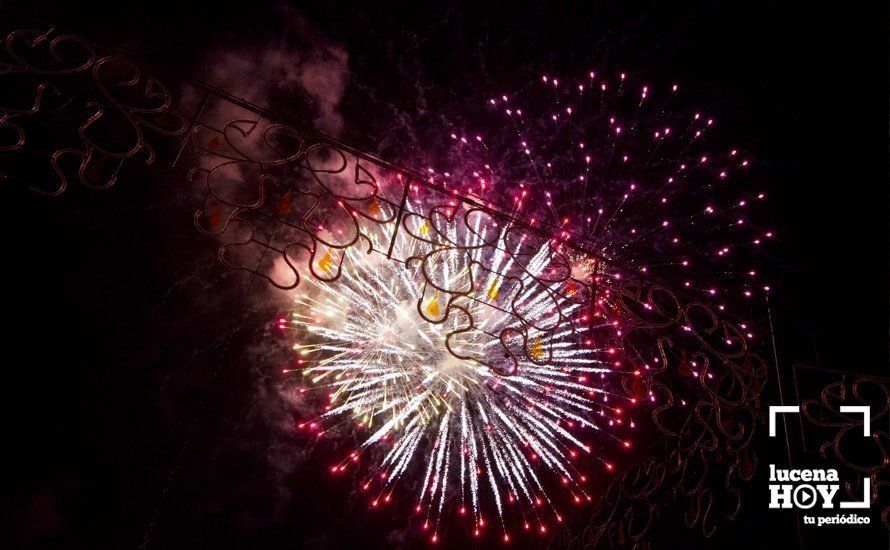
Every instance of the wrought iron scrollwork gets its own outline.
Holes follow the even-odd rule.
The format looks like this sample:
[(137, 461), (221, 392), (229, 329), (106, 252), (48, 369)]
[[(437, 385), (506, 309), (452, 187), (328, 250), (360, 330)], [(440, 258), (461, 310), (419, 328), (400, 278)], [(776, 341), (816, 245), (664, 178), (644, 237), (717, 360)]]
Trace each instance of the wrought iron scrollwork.
[[(482, 334), (504, 347), (504, 362), (488, 365), (505, 377), (515, 373), (520, 355), (529, 364), (548, 364), (550, 336), (555, 332), (597, 322), (597, 338), (620, 349), (630, 371), (620, 380), (625, 395), (650, 407), (649, 422), (639, 421), (653, 443), (646, 456), (615, 477), (593, 508), (581, 532), (553, 543), (577, 546), (644, 546), (662, 507), (672, 504), (684, 507), (686, 524), (708, 537), (740, 512), (742, 484), (753, 476), (758, 460), (750, 446), (760, 421), (760, 396), (767, 379), (765, 363), (749, 344), (745, 328), (701, 302), (654, 283), (572, 275), (571, 264), (601, 262), (581, 241), (559, 238), (548, 226), (534, 225), (505, 209), (439, 184), (420, 173), (396, 166), (200, 83), (156, 71), (119, 52), (49, 26), (33, 25), (11, 16), (2, 26), (4, 45), (0, 55), (0, 168), (6, 176), (24, 180), (38, 193), (59, 197), (76, 181), (89, 188), (106, 189), (118, 183), (126, 169), (153, 164), (155, 170), (185, 173), (198, 203), (193, 219), (196, 230), (216, 241), (220, 263), (230, 269), (248, 272), (281, 289), (294, 289), (307, 275), (326, 282), (339, 279), (346, 251), (354, 247), (418, 270), (423, 275), (424, 299), (439, 295), (443, 306), (432, 312), (418, 303), (417, 314), (434, 324), (452, 316), (463, 320), (445, 343), (454, 355), (467, 359), (452, 344), (479, 328), (466, 304), (471, 301), (508, 312), (516, 323), (496, 334)], [(448, 281), (438, 276), (438, 266), (447, 255), (461, 255), (468, 273)], [(551, 306), (531, 313), (519, 297), (531, 285)], [(549, 269), (536, 273), (528, 264), (543, 249)], [(497, 249), (510, 260), (495, 266), (490, 260)], [(486, 289), (480, 281), (494, 277), (499, 284)], [(413, 251), (401, 258), (395, 250)], [(394, 247), (399, 240), (413, 246)]]
[(719, 315), (709, 305), (687, 299), (672, 290), (655, 284), (630, 283), (618, 289), (620, 312), (628, 327), (621, 338), (623, 349), (641, 365), (640, 376), (625, 379), (628, 394), (653, 401), (648, 429), (652, 444), (645, 456), (609, 483), (580, 528), (555, 540), (550, 547), (593, 548), (647, 548), (652, 530), (665, 506), (680, 506), (686, 526), (697, 530), (708, 539), (726, 522), (736, 518), (742, 507), (742, 485), (752, 479), (759, 461), (751, 445), (762, 419), (761, 395), (767, 380), (766, 363), (747, 341), (745, 328)]
[[(844, 481), (841, 490), (846, 500), (859, 501), (862, 497), (862, 478), (869, 478), (872, 489), (871, 507), (878, 510), (884, 527), (890, 529), (890, 377), (873, 376), (862, 374), (836, 371), (797, 364), (794, 368), (794, 385), (800, 405), (802, 429), (800, 444), (789, 442), (792, 453), (800, 459), (816, 452), (821, 461), (838, 470), (840, 478)], [(871, 434), (867, 439), (862, 436), (863, 415), (840, 412), (841, 405), (869, 405)]]
[(0, 51), (0, 153), (3, 157), (7, 177), (21, 175), (35, 192), (52, 196), (63, 194), (73, 181), (90, 188), (103, 189), (113, 187), (128, 166), (139, 163), (149, 165), (155, 163), (157, 152), (152, 138), (168, 139), (183, 135), (187, 127), (186, 118), (173, 107), (173, 95), (167, 84), (129, 58), (108, 50), (102, 50), (83, 38), (60, 31), (55, 26), (35, 27), (11, 29), (5, 33)]

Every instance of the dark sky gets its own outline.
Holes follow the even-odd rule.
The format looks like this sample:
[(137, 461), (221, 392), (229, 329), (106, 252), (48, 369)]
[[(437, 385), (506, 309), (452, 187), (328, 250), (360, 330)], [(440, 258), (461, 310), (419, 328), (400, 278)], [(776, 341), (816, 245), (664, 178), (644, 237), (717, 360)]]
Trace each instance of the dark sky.
[[(5, 460), (3, 526), (14, 546), (83, 548), (366, 547), (398, 544), (400, 518), (379, 522), (354, 509), (347, 484), (326, 485), (299, 472), (320, 469), (318, 453), (307, 453), (275, 427), (289, 418), (275, 394), (275, 353), (256, 351), (257, 343), (278, 339), (270, 323), (288, 302), (217, 265), (212, 245), (193, 230), (188, 201), (175, 199), (180, 179), (142, 176), (103, 194), (76, 190), (54, 202), (6, 189), (5, 234), (12, 249), (7, 257), (5, 397), (3, 406)], [(309, 40), (340, 45), (349, 53), (349, 83), (342, 102), (345, 141), (389, 157), (409, 156), (444, 112), (475, 101), (493, 85), (509, 88), (541, 70), (569, 72), (596, 63), (681, 82), (700, 93), (764, 167), (781, 248), (769, 261), (775, 265), (775, 310), (781, 367), (802, 362), (835, 369), (887, 375), (888, 296), (886, 10), (857, 11), (853, 4), (754, 2), (637, 3), (542, 3), (530, 7), (462, 3), (354, 6), (339, 1), (298, 5)], [(202, 5), (161, 1), (92, 6), (88, 3), (36, 2), (29, 9), (91, 37), (123, 45), (175, 73), (197, 75), (214, 51), (294, 41), (280, 4)], [(298, 116), (306, 112), (300, 102), (274, 94), (271, 107)], [(217, 84), (225, 89), (263, 75), (252, 73)], [(742, 533), (761, 519), (755, 514), (740, 519)], [(405, 143), (393, 138), (408, 126), (417, 127)], [(722, 543), (745, 545), (745, 535)]]

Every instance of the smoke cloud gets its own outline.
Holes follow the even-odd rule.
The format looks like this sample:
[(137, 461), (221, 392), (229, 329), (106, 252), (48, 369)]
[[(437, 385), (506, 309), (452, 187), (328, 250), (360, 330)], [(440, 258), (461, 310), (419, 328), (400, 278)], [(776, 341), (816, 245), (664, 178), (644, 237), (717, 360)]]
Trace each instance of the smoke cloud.
[(345, 122), (339, 108), (350, 78), (348, 53), (344, 46), (331, 42), (317, 27), (295, 8), (283, 5), (278, 8), (284, 26), (280, 34), (251, 41), (244, 41), (211, 49), (206, 56), (207, 61), (197, 72), (197, 77), (249, 102), (301, 118), (308, 117), (307, 124), (335, 137), (341, 137)]

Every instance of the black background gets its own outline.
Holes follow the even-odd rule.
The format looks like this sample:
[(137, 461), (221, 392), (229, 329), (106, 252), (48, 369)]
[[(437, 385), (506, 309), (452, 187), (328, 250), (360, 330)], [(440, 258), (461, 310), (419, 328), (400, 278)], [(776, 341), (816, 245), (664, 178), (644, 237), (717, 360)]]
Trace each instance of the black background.
[[(298, 472), (323, 468), (311, 453), (300, 468), (286, 467), (291, 446), (266, 425), (281, 419), (266, 410), (278, 366), (253, 350), (254, 343), (276, 338), (270, 324), (285, 302), (215, 264), (213, 245), (193, 232), (188, 207), (173, 198), (180, 180), (143, 177), (100, 194), (76, 189), (60, 200), (48, 200), (4, 188), (5, 268), (3, 401), (3, 539), (23, 547), (155, 548), (368, 547), (418, 542), (395, 530), (403, 519), (385, 522), (352, 509), (347, 482), (336, 485)], [(348, 142), (386, 155), (365, 121), (389, 115), (388, 104), (418, 110), (418, 81), (428, 111), (457, 100), (478, 101), (477, 81), (509, 83), (544, 68), (568, 72), (598, 58), (708, 91), (707, 99), (767, 169), (772, 213), (781, 244), (775, 255), (775, 311), (781, 368), (799, 361), (828, 368), (887, 375), (888, 325), (887, 48), (886, 9), (855, 4), (753, 2), (643, 4), (546, 2), (533, 6), (464, 3), (354, 6), (339, 2), (297, 6), (327, 38), (346, 47), (353, 86), (344, 100)], [(148, 2), (101, 5), (38, 2), (27, 9), (90, 36), (128, 46), (159, 65), (191, 75), (208, 51), (225, 44), (273, 40), (281, 31), (278, 6)], [(766, 513), (765, 487), (758, 480), (750, 492), (751, 505), (711, 544), (742, 548), (757, 544), (797, 548), (793, 517)], [(680, 544), (669, 529), (658, 534), (664, 548)], [(875, 547), (886, 547), (886, 533), (878, 533)]]

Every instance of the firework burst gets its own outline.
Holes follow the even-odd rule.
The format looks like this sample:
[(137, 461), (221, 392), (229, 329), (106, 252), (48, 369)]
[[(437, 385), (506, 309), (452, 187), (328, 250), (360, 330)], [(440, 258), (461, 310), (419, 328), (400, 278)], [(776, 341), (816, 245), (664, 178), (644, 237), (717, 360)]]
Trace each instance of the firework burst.
[[(405, 264), (354, 248), (347, 250), (336, 282), (312, 281), (312, 288), (300, 295), (290, 323), (300, 334), (299, 352), (303, 376), (308, 386), (326, 391), (330, 402), (325, 413), (301, 426), (321, 434), (344, 422), (365, 430), (362, 442), (346, 459), (331, 466), (332, 473), (340, 472), (367, 453), (375, 457), (375, 468), (362, 488), (373, 493), (371, 507), (389, 502), (398, 481), (417, 471), (422, 477), (416, 505), (435, 535), (445, 504), (455, 499), (458, 513), (472, 517), (476, 534), (485, 526), (485, 502), (490, 503), (506, 537), (505, 504), (516, 504), (524, 526), (545, 532), (548, 521), (562, 521), (557, 503), (545, 487), (556, 479), (569, 491), (571, 500), (579, 503), (590, 498), (583, 487), (588, 478), (574, 462), (577, 457), (590, 456), (608, 470), (613, 466), (595, 454), (587, 440), (621, 410), (609, 404), (608, 376), (614, 368), (609, 349), (599, 348), (590, 337), (590, 318), (581, 295), (588, 290), (581, 282), (556, 280), (548, 287), (540, 282), (567, 268), (546, 240), (542, 246), (526, 246), (523, 265), (505, 249), (479, 246), (493, 237), (504, 243), (510, 229), (493, 227), (480, 215), (471, 224), (473, 230), (460, 233), (454, 224), (433, 225), (426, 218), (416, 222), (417, 234), (429, 237), (428, 241), (412, 239), (394, 255), (409, 258)], [(434, 281), (441, 281), (443, 291), (461, 281), (470, 281), (480, 299), (454, 300), (448, 304)], [(463, 245), (427, 268), (418, 260), (437, 249), (435, 236)], [(331, 258), (322, 255), (318, 268), (330, 269)], [(619, 445), (625, 443), (607, 430), (604, 436)]]
[[(620, 431), (636, 426), (621, 414), (639, 398), (655, 403), (656, 397), (640, 380), (640, 372), (669, 361), (656, 328), (627, 327), (620, 296), (628, 281), (656, 281), (665, 288), (697, 293), (716, 309), (767, 290), (747, 253), (774, 235), (750, 222), (748, 206), (766, 196), (743, 185), (748, 159), (718, 139), (707, 140), (715, 121), (695, 111), (671, 114), (678, 88), (673, 84), (658, 103), (648, 85), (633, 86), (623, 73), (610, 82), (593, 73), (572, 85), (544, 76), (526, 104), (505, 95), (489, 100), (490, 127), (502, 128), (488, 136), (454, 129), (447, 159), (450, 171), (429, 169), (426, 183), (407, 186), (403, 206), (373, 198), (368, 212), (390, 222), (365, 231), (368, 248), (326, 249), (320, 244), (313, 254), (314, 271), (331, 277), (307, 278), (291, 317), (280, 325), (296, 330), (299, 372), (306, 390), (325, 394), (324, 412), (298, 426), (319, 436), (359, 430), (357, 448), (330, 466), (334, 475), (359, 462), (370, 467), (362, 488), (369, 493), (371, 508), (389, 504), (399, 484), (415, 488), (416, 508), (435, 543), (444, 512), (451, 508), (470, 518), (477, 536), (492, 515), (509, 541), (508, 516), (516, 514), (525, 529), (546, 533), (548, 523), (564, 519), (559, 510), (564, 501), (579, 503), (592, 499), (584, 486), (587, 476), (614, 469), (607, 450), (633, 445)], [(671, 309), (656, 304), (655, 295), (640, 299), (640, 306), (657, 316)], [(698, 377), (699, 366), (683, 354), (680, 369)], [(553, 491), (554, 484), (567, 492), (567, 499)], [(636, 380), (629, 392), (623, 375)], [(621, 335), (632, 328), (632, 341)], [(740, 343), (726, 336), (726, 346)]]
[(570, 241), (602, 260), (605, 278), (600, 283), (610, 285), (614, 274), (658, 280), (679, 288), (686, 288), (723, 300), (724, 307), (740, 298), (750, 298), (770, 291), (757, 264), (766, 243), (776, 236), (773, 230), (760, 226), (752, 209), (767, 198), (751, 173), (752, 161), (719, 126), (718, 120), (688, 102), (677, 84), (657, 87), (625, 73), (610, 75), (592, 71), (580, 78), (570, 80), (544, 75), (517, 94), (500, 94), (488, 100), (488, 109), (469, 121), (456, 114), (444, 170), (429, 167), (428, 174), (476, 199), (508, 210), (516, 217)]

